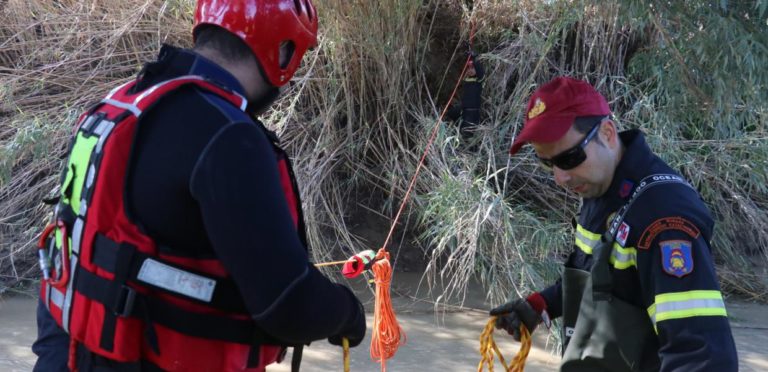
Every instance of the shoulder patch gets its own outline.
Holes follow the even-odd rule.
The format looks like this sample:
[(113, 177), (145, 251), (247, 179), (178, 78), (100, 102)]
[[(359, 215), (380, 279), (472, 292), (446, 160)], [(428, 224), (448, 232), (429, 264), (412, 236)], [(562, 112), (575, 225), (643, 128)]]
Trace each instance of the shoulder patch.
[(630, 230), (630, 226), (625, 222), (622, 222), (622, 223), (619, 228), (616, 235), (616, 240), (622, 247), (626, 247), (626, 242), (627, 242)]
[(665, 272), (670, 275), (680, 278), (691, 273), (694, 267), (693, 258), (692, 245), (691, 241), (683, 240), (670, 240), (660, 242), (662, 266)]
[(670, 230), (679, 230), (689, 235), (693, 239), (697, 239), (700, 234), (700, 230), (693, 223), (682, 217), (665, 217), (655, 221), (645, 229), (638, 240), (637, 248), (642, 249), (648, 249), (657, 235), (663, 231)]

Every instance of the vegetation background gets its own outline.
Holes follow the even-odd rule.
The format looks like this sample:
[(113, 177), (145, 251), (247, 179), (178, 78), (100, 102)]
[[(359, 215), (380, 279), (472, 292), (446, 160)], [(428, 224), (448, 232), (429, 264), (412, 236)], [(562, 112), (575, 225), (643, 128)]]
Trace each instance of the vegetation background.
[[(482, 124), (471, 143), (463, 142), (454, 123), (443, 122), (390, 248), (396, 270), (425, 272), (426, 283), (441, 290), (442, 298), (462, 299), (470, 279), (479, 279), (495, 302), (555, 280), (559, 265), (572, 246), (571, 222), (579, 201), (553, 184), (528, 150), (510, 159), (507, 150), (521, 127), (526, 99), (536, 86), (560, 74), (588, 80), (607, 97), (621, 128), (639, 128), (646, 132), (651, 147), (697, 186), (718, 221), (712, 246), (726, 293), (758, 300), (768, 300), (768, 73), (768, 1), (695, 1), (479, 0), (315, 0), (321, 17), (319, 46), (307, 56), (289, 94), (262, 119), (282, 137), (295, 162), (309, 228), (313, 261), (341, 259), (364, 249), (380, 247), (434, 125), (460, 75), (470, 43), (486, 70)], [(194, 0), (0, 0), (0, 292), (26, 290), (37, 281), (35, 242), (50, 213), (40, 201), (54, 191), (75, 118), (89, 104), (95, 102), (112, 87), (135, 76), (145, 61), (153, 60), (162, 43), (189, 46)]]

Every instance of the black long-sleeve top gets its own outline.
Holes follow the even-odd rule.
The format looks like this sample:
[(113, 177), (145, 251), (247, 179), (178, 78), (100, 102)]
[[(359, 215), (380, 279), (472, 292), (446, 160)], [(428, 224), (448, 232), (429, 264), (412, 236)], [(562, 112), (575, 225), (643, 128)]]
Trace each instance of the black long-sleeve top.
[[(263, 126), (222, 98), (194, 87), (184, 87), (165, 97), (143, 115), (139, 123), (127, 180), (127, 209), (133, 220), (161, 245), (171, 247), (175, 253), (220, 260), (238, 287), (248, 310), (259, 327), (271, 336), (289, 343), (306, 343), (338, 334), (362, 315), (360, 303), (347, 288), (331, 282), (309, 262), (307, 250), (292, 219), (280, 182), (275, 151)], [(236, 79), (224, 69), (194, 52), (164, 46), (157, 61), (144, 66), (137, 89), (142, 90), (159, 82), (185, 75), (203, 76), (243, 95), (243, 89)]]

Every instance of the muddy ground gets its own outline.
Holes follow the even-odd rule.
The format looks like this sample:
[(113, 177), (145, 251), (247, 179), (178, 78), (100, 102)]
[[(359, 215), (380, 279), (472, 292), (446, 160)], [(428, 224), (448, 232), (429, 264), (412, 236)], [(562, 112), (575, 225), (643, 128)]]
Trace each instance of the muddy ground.
[[(464, 309), (451, 308), (446, 311), (435, 312), (434, 305), (424, 289), (417, 292), (419, 275), (408, 273), (396, 273), (393, 282), (393, 301), (398, 319), (407, 335), (407, 342), (387, 364), (388, 371), (475, 371), (479, 360), (478, 347), (478, 337), (488, 319), (484, 311), (492, 305), (485, 302), (482, 293), (474, 286), (464, 304)], [(35, 358), (29, 347), (36, 337), (35, 314), (36, 300), (28, 296), (16, 296), (0, 298), (0, 371), (31, 371)], [(728, 301), (728, 310), (737, 344), (741, 371), (768, 371), (768, 306), (738, 301)], [(302, 371), (341, 371), (342, 351), (322, 340), (305, 349)], [(534, 346), (526, 365), (526, 371), (556, 371), (559, 358), (553, 354), (553, 345), (547, 342), (547, 330), (541, 328), (535, 332)], [(352, 372), (378, 371), (380, 366), (370, 359), (368, 346), (371, 338), (369, 333), (362, 345), (352, 350), (351, 367)], [(366, 302), (369, 326), (372, 322), (373, 296), (363, 280), (357, 280), (352, 283), (360, 297)], [(520, 346), (502, 333), (497, 331), (496, 338), (502, 351), (509, 360)], [(267, 369), (274, 372), (286, 372), (291, 369), (287, 362)], [(497, 363), (496, 370), (502, 370), (501, 365)]]

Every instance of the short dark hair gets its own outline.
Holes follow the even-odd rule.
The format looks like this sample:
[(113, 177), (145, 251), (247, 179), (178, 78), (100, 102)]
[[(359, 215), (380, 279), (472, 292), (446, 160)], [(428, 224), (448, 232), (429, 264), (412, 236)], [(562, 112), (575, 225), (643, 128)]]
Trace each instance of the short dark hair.
[[(591, 129), (597, 124), (610, 117), (602, 114), (597, 116), (587, 116), (577, 117), (574, 121), (573, 127), (581, 134), (588, 134)], [(599, 136), (595, 136), (594, 141), (602, 145)]]
[(243, 40), (223, 28), (212, 25), (204, 25), (194, 29), (195, 50), (206, 49), (211, 49), (216, 51), (223, 58), (229, 61), (236, 61), (255, 57), (252, 51)]

